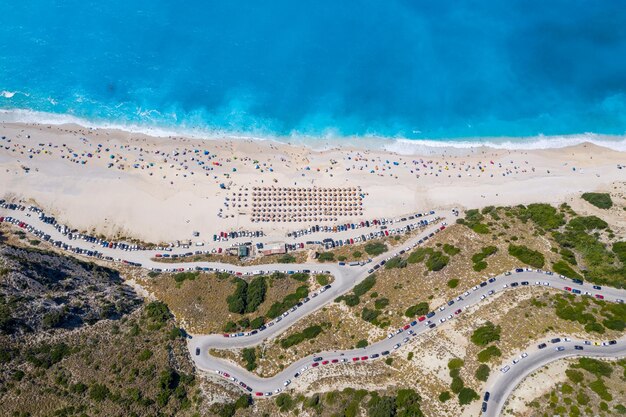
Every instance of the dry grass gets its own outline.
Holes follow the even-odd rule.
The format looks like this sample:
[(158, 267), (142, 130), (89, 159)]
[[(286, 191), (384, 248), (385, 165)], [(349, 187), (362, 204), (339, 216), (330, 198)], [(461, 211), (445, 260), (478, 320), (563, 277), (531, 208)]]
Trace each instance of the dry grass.
[(261, 304), (256, 312), (242, 315), (229, 312), (226, 298), (234, 292), (235, 288), (232, 278), (218, 278), (217, 274), (209, 273), (200, 273), (196, 279), (177, 283), (171, 274), (161, 274), (153, 278), (144, 275), (136, 278), (137, 282), (157, 298), (165, 302), (177, 319), (181, 326), (191, 333), (207, 334), (212, 333), (221, 333), (225, 324), (229, 321), (237, 322), (245, 317), (251, 320), (266, 313), (274, 302), (282, 300), (285, 296), (293, 292), (303, 283), (287, 277), (282, 279), (268, 279), (268, 289), (265, 301)]

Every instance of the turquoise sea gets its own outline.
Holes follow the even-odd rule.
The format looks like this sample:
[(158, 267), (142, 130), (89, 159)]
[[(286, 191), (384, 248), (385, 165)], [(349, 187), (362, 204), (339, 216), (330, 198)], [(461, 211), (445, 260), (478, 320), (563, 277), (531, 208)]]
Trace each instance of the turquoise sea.
[(0, 108), (21, 119), (79, 120), (96, 125), (184, 132), (209, 135), (227, 134), (260, 137), (336, 138), (352, 142), (362, 137), (471, 141), (505, 136), (521, 143), (541, 137), (596, 134), (624, 136), (626, 132), (626, 5), (623, 0), (578, 0), (440, 1), (424, 0), (348, 1), (227, 0), (130, 0), (79, 0), (0, 1)]

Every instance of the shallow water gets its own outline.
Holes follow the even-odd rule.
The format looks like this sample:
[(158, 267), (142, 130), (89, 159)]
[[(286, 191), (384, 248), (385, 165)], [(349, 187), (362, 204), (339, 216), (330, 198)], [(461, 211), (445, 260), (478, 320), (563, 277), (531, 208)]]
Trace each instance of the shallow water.
[(541, 2), (536, 0), (435, 2), (418, 0), (358, 1), (222, 1), (110, 0), (105, 2), (33, 0), (0, 2), (0, 108), (32, 110), (83, 119), (97, 124), (141, 127), (209, 134), (226, 133), (260, 137), (275, 136), (330, 138), (353, 142), (364, 136), (383, 141), (387, 138), (481, 141), (486, 137), (519, 137), (518, 142), (537, 141), (536, 135), (604, 134), (626, 135), (626, 10), (622, 1), (561, 1)]

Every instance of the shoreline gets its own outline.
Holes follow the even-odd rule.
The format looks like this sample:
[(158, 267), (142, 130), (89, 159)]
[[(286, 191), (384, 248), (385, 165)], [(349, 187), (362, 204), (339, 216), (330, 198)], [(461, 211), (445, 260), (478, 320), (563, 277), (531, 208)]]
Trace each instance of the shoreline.
[(597, 134), (592, 132), (558, 135), (512, 136), (435, 138), (410, 138), (399, 136), (388, 137), (379, 135), (343, 136), (330, 133), (317, 136), (300, 134), (282, 135), (261, 133), (211, 130), (201, 128), (165, 127), (131, 124), (126, 125), (107, 122), (97, 122), (67, 114), (61, 114), (42, 112), (25, 109), (0, 109), (0, 124), (48, 125), (60, 127), (65, 126), (73, 126), (93, 130), (109, 130), (122, 132), (128, 134), (139, 134), (159, 138), (184, 138), (209, 141), (222, 140), (243, 140), (266, 141), (281, 145), (302, 146), (314, 151), (326, 151), (336, 149), (354, 149), (384, 151), (402, 155), (433, 155), (458, 152), (469, 149), (506, 150), (524, 150), (559, 149), (586, 143), (626, 153), (626, 132), (622, 135)]

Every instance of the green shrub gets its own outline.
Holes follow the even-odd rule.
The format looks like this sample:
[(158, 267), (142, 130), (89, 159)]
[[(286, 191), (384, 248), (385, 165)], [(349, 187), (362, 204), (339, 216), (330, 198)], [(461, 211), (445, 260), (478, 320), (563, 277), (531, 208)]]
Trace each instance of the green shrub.
[(490, 374), (490, 367), (484, 364), (480, 364), (475, 373), (475, 375), (476, 379), (483, 382), (487, 381), (488, 378)]
[(459, 280), (460, 279), (450, 279), (447, 283), (448, 287), (451, 288), (456, 288), (458, 286)]
[(323, 286), (328, 285), (330, 281), (328, 275), (321, 274), (316, 276), (316, 280), (319, 285)]
[(192, 272), (180, 272), (173, 275), (174, 280), (178, 283), (182, 283), (186, 280), (194, 280), (198, 277), (200, 273), (198, 271), (194, 271)]
[(280, 263), (287, 264), (291, 263), (295, 263), (297, 260), (295, 257), (289, 254), (285, 254), (277, 259), (277, 262)]
[(361, 253), (363, 252), (358, 251), (354, 251), (352, 254), (353, 257), (357, 259), (361, 258), (363, 254)]
[(583, 277), (572, 269), (566, 262), (562, 261), (559, 261), (553, 264), (553, 270), (557, 273), (565, 276), (571, 278), (579, 279), (583, 280)]
[(400, 257), (395, 257), (387, 261), (385, 265), (385, 269), (401, 268), (405, 268), (407, 265), (407, 261), (404, 259)]
[(259, 306), (265, 299), (266, 292), (267, 288), (266, 284), (266, 280), (264, 276), (258, 276), (253, 279), (247, 287), (245, 312), (250, 313), (256, 311)]
[(605, 221), (601, 219), (596, 216), (588, 216), (584, 217), (576, 217), (571, 220), (568, 224), (569, 227), (579, 230), (589, 231), (596, 230), (602, 230), (607, 229), (608, 225)]
[(426, 302), (421, 302), (408, 308), (405, 312), (405, 316), (411, 318), (418, 316), (426, 315), (429, 311), (429, 304)]
[(609, 393), (607, 388), (602, 379), (598, 379), (594, 381), (593, 381), (589, 384), (589, 388), (597, 394), (602, 399), (606, 401), (612, 401), (613, 398), (611, 394)]
[(461, 249), (456, 247), (453, 245), (446, 243), (443, 246), (443, 250), (447, 255), (454, 256), (460, 253), (461, 251)]
[(502, 354), (499, 348), (495, 346), (489, 346), (483, 350), (478, 353), (477, 356), (479, 362), (484, 363), (489, 362), (492, 358), (499, 357), (502, 355)]
[(440, 393), (438, 398), (441, 403), (448, 401), (451, 397), (451, 395), (449, 391), (444, 391)]
[(227, 297), (228, 309), (231, 313), (244, 314), (246, 307), (246, 298), (248, 285), (247, 282), (240, 278), (236, 278), (232, 281), (237, 285), (233, 294)]
[(308, 281), (309, 277), (310, 277), (308, 273), (298, 272), (295, 273), (288, 276), (295, 280), (300, 282), (304, 282)]
[(515, 257), (522, 262), (536, 268), (542, 268), (545, 263), (545, 259), (542, 253), (521, 245), (519, 246), (510, 244), (508, 248), (508, 252), (510, 255)]
[(363, 340), (359, 340), (356, 345), (356, 348), (363, 348), (367, 346), (368, 346), (368, 344), (367, 340), (361, 339)]
[(572, 369), (567, 369), (566, 372), (567, 377), (573, 382), (577, 384), (581, 383), (584, 379), (584, 376), (582, 372)]
[(295, 405), (294, 401), (290, 395), (285, 393), (282, 393), (276, 397), (275, 401), (281, 412), (286, 412), (292, 409)]
[(530, 204), (521, 214), (522, 219), (529, 218), (540, 227), (546, 230), (555, 229), (566, 223), (565, 222), (563, 214), (559, 213), (555, 208), (548, 204), (538, 203), (540, 204)]
[(105, 400), (110, 394), (110, 391), (106, 385), (102, 384), (95, 384), (91, 386), (89, 391), (89, 395), (91, 399), (97, 402), (101, 402)]
[(283, 313), (297, 304), (301, 299), (305, 298), (308, 294), (308, 286), (304, 285), (297, 288), (295, 292), (288, 295), (280, 302), (276, 302), (271, 306), (266, 316), (272, 319), (277, 317)]
[(496, 341), (500, 340), (501, 326), (496, 326), (492, 323), (488, 321), (486, 324), (476, 329), (473, 333), (471, 337), (472, 342), (479, 346), (485, 346), (490, 343)]
[(608, 193), (593, 193), (589, 192), (585, 193), (580, 196), (586, 201), (595, 206), (602, 209), (610, 209), (613, 205), (612, 199)]
[(460, 377), (456, 376), (458, 377), (453, 377), (452, 380), (450, 387), (451, 391), (456, 394), (460, 393), (460, 391), (464, 388), (464, 384), (463, 380)]
[(380, 311), (366, 308), (364, 308), (361, 313), (361, 318), (366, 321), (371, 323), (375, 321), (380, 314)]
[(459, 404), (462, 405), (466, 405), (480, 398), (476, 392), (473, 389), (465, 387), (458, 393)]
[(388, 247), (383, 243), (379, 242), (371, 242), (367, 244), (366, 244), (364, 250), (371, 256), (376, 256), (381, 254), (387, 251)]
[(280, 343), (283, 348), (287, 348), (298, 344), (306, 340), (313, 339), (323, 332), (323, 328), (319, 325), (314, 325), (306, 328), (301, 332), (295, 333), (291, 335), (284, 339), (282, 339)]
[(618, 258), (622, 263), (626, 263), (626, 241), (619, 241), (621, 242), (617, 242), (612, 245), (612, 250)]
[(591, 358), (580, 358), (578, 364), (580, 368), (584, 369), (600, 378), (601, 377), (609, 377), (612, 373), (613, 369), (612, 369), (611, 365), (605, 362)]
[(429, 271), (439, 271), (443, 269), (447, 265), (449, 261), (449, 257), (445, 255), (439, 251), (433, 251), (427, 260), (426, 265)]
[(363, 295), (369, 291), (376, 283), (376, 276), (373, 274), (367, 277), (360, 283), (356, 285), (353, 289), (353, 293), (357, 296), (359, 297)]
[(419, 263), (423, 262), (427, 256), (433, 252), (434, 251), (430, 248), (417, 248), (408, 256), (407, 261), (407, 262), (412, 264)]
[(242, 357), (246, 364), (245, 366), (248, 371), (252, 371), (257, 368), (256, 359), (256, 353), (254, 348), (244, 348), (242, 351)]
[(454, 358), (448, 361), (448, 367), (450, 370), (455, 369), (463, 368), (464, 362), (462, 359), (458, 358)]
[(334, 261), (334, 254), (331, 252), (324, 252), (320, 253), (317, 259), (321, 262), (332, 261)]
[(375, 301), (375, 308), (379, 310), (384, 308), (389, 305), (389, 299), (385, 298), (380, 298)]

